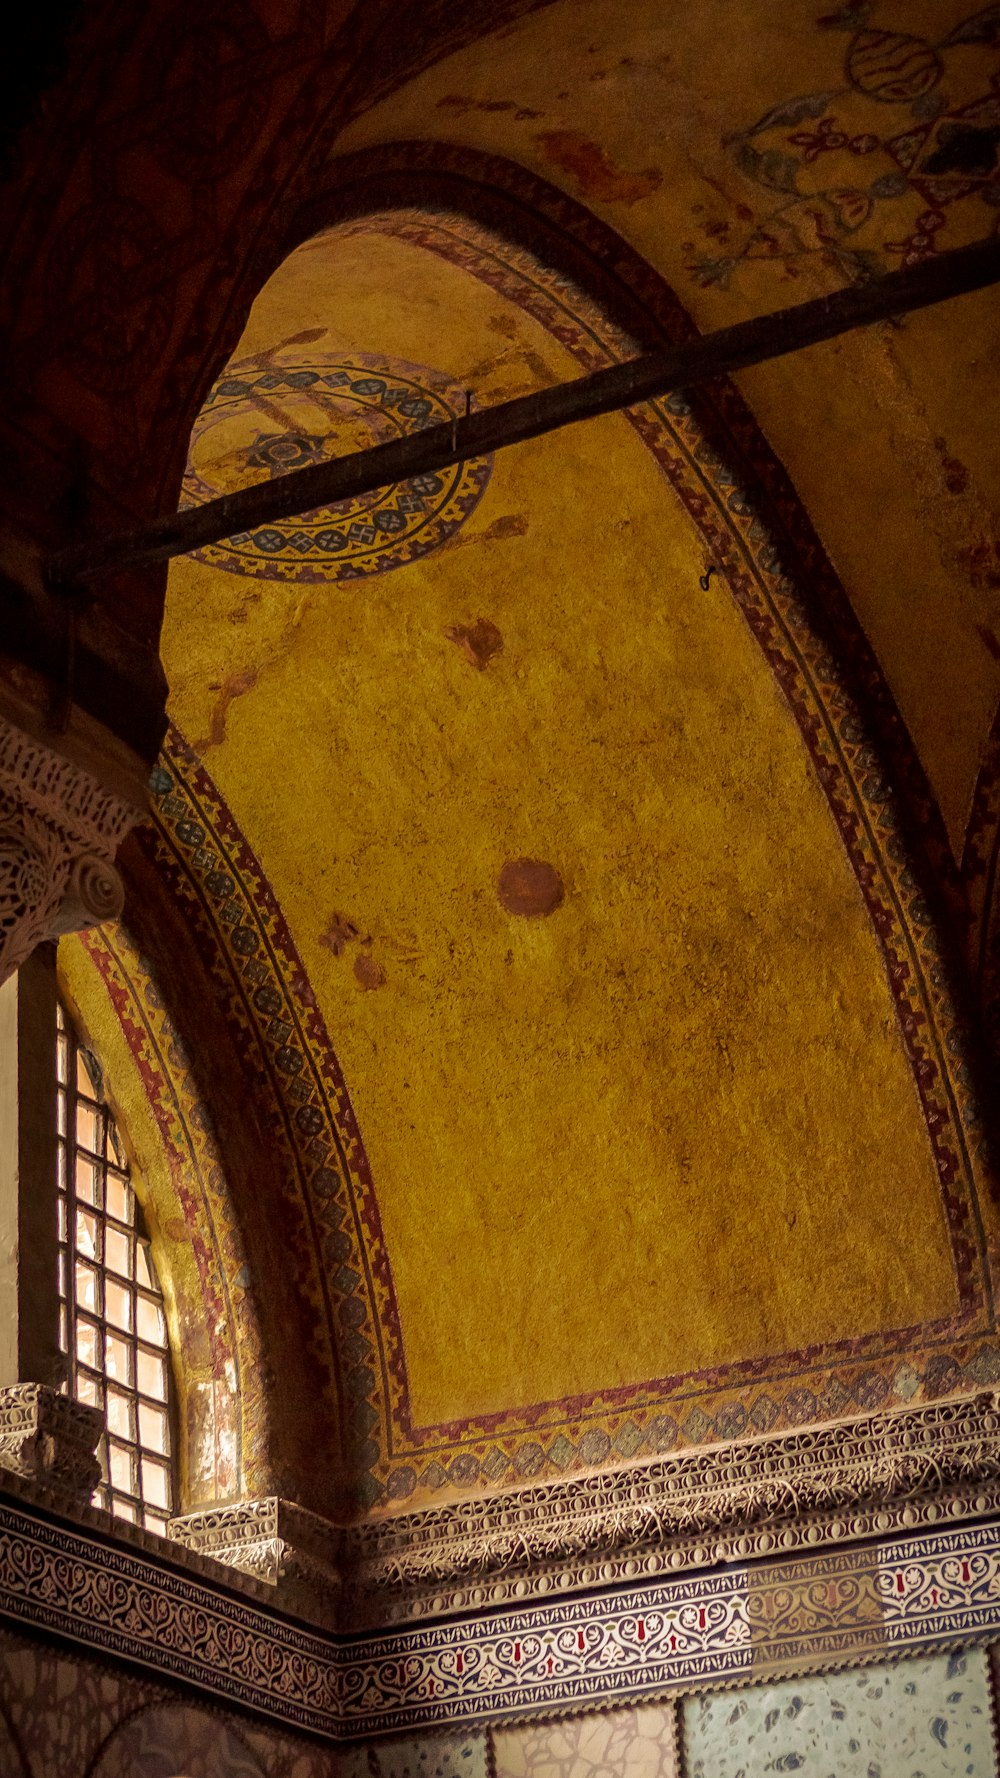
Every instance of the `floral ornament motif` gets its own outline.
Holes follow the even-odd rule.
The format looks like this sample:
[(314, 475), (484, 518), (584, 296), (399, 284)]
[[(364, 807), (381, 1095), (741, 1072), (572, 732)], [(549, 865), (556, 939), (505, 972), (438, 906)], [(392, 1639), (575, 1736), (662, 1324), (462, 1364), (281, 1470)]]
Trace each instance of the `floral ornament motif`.
[(1000, 4), (968, 16), (939, 42), (869, 24), (870, 6), (855, 5), (819, 20), (821, 29), (851, 32), (837, 81), (820, 91), (792, 96), (776, 104), (754, 123), (724, 140), (742, 174), (769, 197), (764, 206), (739, 204), (736, 215), (750, 228), (738, 241), (731, 220), (701, 216), (701, 227), (714, 249), (706, 254), (693, 242), (685, 243), (688, 271), (699, 285), (727, 288), (738, 269), (749, 261), (770, 261), (788, 278), (799, 277), (804, 261), (818, 260), (854, 283), (881, 275), (896, 264), (909, 265), (1000, 224)]
[(259, 435), (254, 446), (246, 452), (245, 460), (248, 467), (264, 470), (270, 476), (275, 476), (319, 463), (333, 453), (324, 448), (329, 441), (319, 436), (301, 433)]

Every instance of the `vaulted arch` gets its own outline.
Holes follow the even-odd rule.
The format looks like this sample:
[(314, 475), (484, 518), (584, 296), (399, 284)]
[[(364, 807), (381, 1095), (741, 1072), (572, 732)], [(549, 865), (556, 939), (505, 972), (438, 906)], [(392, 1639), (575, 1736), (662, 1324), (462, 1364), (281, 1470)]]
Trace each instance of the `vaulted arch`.
[[(202, 1048), (239, 1058), (248, 1121), (266, 1135), (272, 1168), (245, 1161), (251, 1249), (282, 1227), (284, 1259), (273, 1388), (305, 1429), (306, 1399), (321, 1389), (323, 1439), (291, 1465), (307, 1504), (357, 1508), (555, 1472), (978, 1385), (993, 1357), (988, 1183), (931, 866), (945, 850), (933, 801), (870, 651), (780, 468), (737, 397), (659, 404), (609, 422), (586, 484), (593, 517), (607, 505), (631, 525), (631, 569), (615, 582), (616, 532), (601, 532), (616, 600), (588, 588), (598, 557), (552, 551), (555, 496), (577, 524), (584, 437), (555, 444), (545, 467), (485, 466), (475, 487), (389, 532), (359, 514), (241, 540), (175, 568), (164, 640), (178, 721), (158, 783), (158, 833), (139, 834), (164, 895), (186, 910), (206, 978), (227, 984), (208, 998), (187, 995)], [(267, 441), (322, 450), (345, 426), (385, 425), (383, 396), (425, 379), (428, 400), (455, 401), (463, 353), (488, 385), (594, 365), (687, 322), (658, 279), (585, 212), (513, 167), (428, 147), (337, 166), (293, 227), (310, 237), (262, 291), (242, 345), (194, 429), (188, 499), (282, 466)], [(514, 874), (511, 902), (464, 814), (461, 772), (505, 816), (515, 866), (521, 817), (547, 773), (587, 831), (579, 781), (551, 726), (576, 736), (584, 711), (598, 738), (594, 806), (612, 821), (596, 854), (543, 796), (542, 825), (563, 821), (563, 862), (539, 885)], [(612, 812), (609, 747), (626, 805), (643, 788), (642, 845), (662, 848), (627, 889), (643, 905), (641, 952), (607, 957), (621, 811)], [(667, 1333), (648, 1307), (621, 1324), (629, 1267), (648, 1254), (650, 1285), (691, 1279), (708, 1257), (697, 1234), (699, 1192), (723, 1258)], [(412, 836), (428, 828), (428, 793), (415, 736), (443, 693), (449, 800), (419, 863)], [(443, 975), (421, 1011), (401, 982), (451, 931), (471, 987)], [(502, 927), (522, 970), (533, 956), (542, 999), (480, 964)], [(558, 1259), (560, 1222), (611, 1265), (610, 1291)], [(707, 945), (701, 999), (666, 960), (678, 930)], [(895, 1208), (904, 1188), (924, 1271), (894, 1267)], [(514, 1290), (508, 1324), (532, 1327), (531, 1356), (492, 1339), (496, 1289)], [(602, 1039), (595, 1000), (578, 1031), (564, 996), (568, 972), (594, 978), (607, 1022)], [(557, 939), (522, 953), (519, 920), (574, 920), (570, 952)], [(462, 740), (463, 708), (500, 723), (491, 762)], [(728, 886), (690, 928), (694, 875)], [(408, 1119), (402, 1098), (407, 1050), (420, 1056), (422, 1086)], [(490, 774), (506, 745), (528, 762), (503, 792)], [(560, 1106), (559, 1057), (573, 1054), (579, 1082)], [(667, 778), (636, 763), (669, 738)], [(586, 1143), (601, 1158), (569, 1208)], [(778, 1188), (785, 1231), (778, 1237), (761, 1170)], [(616, 1087), (601, 1047), (633, 1057)], [(495, 1123), (498, 1103), (523, 1105), (521, 1128)], [(855, 1116), (867, 1096), (879, 1107), (881, 1131)], [(837, 1234), (812, 1227), (822, 1204), (833, 1209)], [(436, 324), (444, 349), (431, 373), (429, 331)], [(336, 779), (314, 750), (326, 734)], [(395, 930), (408, 897), (416, 928)], [(814, 1268), (835, 1268), (825, 1299)]]

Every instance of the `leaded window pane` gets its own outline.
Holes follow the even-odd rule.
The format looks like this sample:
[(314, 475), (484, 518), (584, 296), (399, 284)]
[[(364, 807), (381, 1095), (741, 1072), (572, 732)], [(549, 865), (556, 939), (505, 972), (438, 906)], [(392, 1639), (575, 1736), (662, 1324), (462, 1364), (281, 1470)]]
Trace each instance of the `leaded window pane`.
[(95, 1501), (122, 1518), (162, 1532), (173, 1507), (169, 1346), (159, 1282), (127, 1167), (127, 1158), (102, 1091), (100, 1066), (78, 1040), (69, 1020), (60, 1006), (57, 1050), (60, 1338), (67, 1363), (69, 1393), (103, 1410), (108, 1425), (99, 1450), (102, 1476)]

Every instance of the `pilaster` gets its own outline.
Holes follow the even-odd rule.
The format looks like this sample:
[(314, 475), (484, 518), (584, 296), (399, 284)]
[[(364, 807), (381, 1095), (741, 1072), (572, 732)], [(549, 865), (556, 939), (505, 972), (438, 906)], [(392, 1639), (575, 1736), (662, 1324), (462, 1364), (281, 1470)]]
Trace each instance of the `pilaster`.
[(17, 725), (0, 710), (0, 982), (13, 973), (41, 941), (118, 917), (123, 905), (122, 883), (114, 863), (118, 846), (141, 812), (139, 785), (128, 795), (59, 749), (54, 738), (50, 742)]

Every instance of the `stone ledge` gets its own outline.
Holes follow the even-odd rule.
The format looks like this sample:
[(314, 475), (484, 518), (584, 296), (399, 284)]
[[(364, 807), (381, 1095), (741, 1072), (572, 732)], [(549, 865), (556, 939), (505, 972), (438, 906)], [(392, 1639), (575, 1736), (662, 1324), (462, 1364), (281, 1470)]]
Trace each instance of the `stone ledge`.
[[(348, 1633), (584, 1593), (589, 1590), (860, 1544), (901, 1533), (941, 1530), (1000, 1514), (1000, 1397), (990, 1394), (719, 1447), (553, 1483), (537, 1484), (342, 1528), (278, 1496), (206, 1508), (171, 1520), (166, 1540), (143, 1535), (175, 1560), (318, 1626)], [(102, 1528), (125, 1541), (137, 1542), (138, 1533), (101, 1513)], [(45, 1480), (27, 1449), (24, 1476)], [(73, 1516), (94, 1519), (96, 1510), (75, 1504)], [(58, 1396), (59, 1412), (75, 1406)]]
[(105, 1423), (99, 1410), (72, 1399), (47, 1386), (35, 1382), (0, 1388), (0, 1467), (37, 1484), (48, 1494), (89, 1499), (100, 1478), (100, 1468), (95, 1452)]
[(943, 1524), (995, 1511), (1000, 1498), (1000, 1396), (989, 1391), (973, 1397), (725, 1445), (563, 1481), (543, 1483), (398, 1515), (350, 1528), (344, 1536), (345, 1614), (353, 1625), (399, 1622), (619, 1582), (848, 1542), (897, 1531)]
[(168, 1521), (167, 1538), (174, 1544), (231, 1567), (274, 1589), (274, 1601), (282, 1608), (330, 1627), (336, 1627), (342, 1586), (342, 1558), (343, 1532), (331, 1523), (280, 1497), (273, 1496), (195, 1511)]

